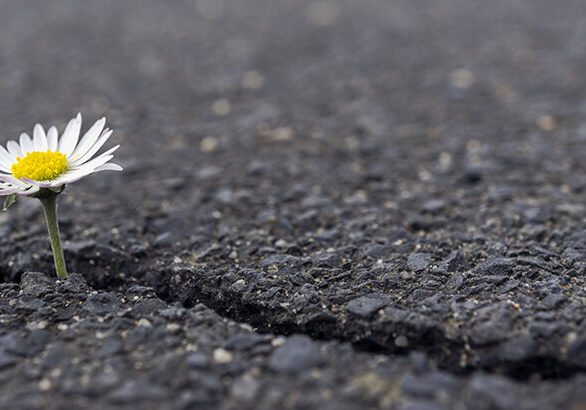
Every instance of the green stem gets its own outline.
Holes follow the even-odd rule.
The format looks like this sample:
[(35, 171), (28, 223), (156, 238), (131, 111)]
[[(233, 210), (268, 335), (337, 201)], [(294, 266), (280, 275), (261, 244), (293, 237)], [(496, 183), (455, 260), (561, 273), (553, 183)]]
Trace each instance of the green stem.
[(57, 216), (57, 193), (53, 194), (45, 195), (39, 197), (40, 200), (43, 206), (48, 228), (49, 237), (52, 247), (56, 272), (59, 278), (67, 278), (68, 276), (66, 268), (65, 259), (60, 240)]

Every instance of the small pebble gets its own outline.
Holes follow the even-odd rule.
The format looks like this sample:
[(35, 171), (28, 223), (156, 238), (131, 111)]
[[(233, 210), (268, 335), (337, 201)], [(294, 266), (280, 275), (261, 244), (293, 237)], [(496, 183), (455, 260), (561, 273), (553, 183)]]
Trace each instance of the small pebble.
[(223, 348), (216, 348), (213, 353), (213, 357), (214, 361), (221, 364), (225, 364), (231, 362), (233, 359), (233, 354), (229, 351)]
[(215, 115), (220, 116), (224, 116), (228, 115), (231, 111), (231, 103), (226, 99), (217, 99), (212, 105), (212, 110)]
[(322, 0), (318, 1), (315, 1), (311, 3), (306, 7), (305, 12), (308, 19), (311, 23), (317, 26), (322, 27), (330, 26), (335, 23), (339, 16), (340, 12), (340, 8), (338, 4), (331, 0)]
[(169, 332), (173, 333), (178, 331), (181, 329), (181, 325), (180, 325), (176, 323), (170, 323), (166, 325), (166, 328)]
[(549, 132), (553, 131), (556, 127), (556, 122), (553, 116), (549, 115), (542, 115), (536, 120), (536, 124), (541, 131), (545, 132)]
[(147, 327), (151, 327), (152, 325), (150, 321), (144, 318), (142, 318), (137, 322), (137, 326)]
[(210, 136), (206, 136), (208, 137), (203, 138), (200, 144), (200, 149), (204, 152), (210, 152), (214, 151), (217, 147), (219, 143), (219, 141), (216, 137)]
[(44, 392), (49, 391), (52, 387), (53, 386), (52, 382), (48, 379), (44, 378), (39, 383), (39, 389)]
[(396, 337), (394, 341), (396, 347), (404, 348), (408, 346), (409, 344), (408, 338), (403, 335), (399, 335), (401, 336)]
[(452, 85), (457, 88), (464, 89), (469, 88), (474, 82), (474, 77), (473, 73), (466, 69), (454, 69), (450, 74), (450, 80)]
[(242, 84), (244, 88), (253, 89), (257, 89), (262, 87), (265, 81), (264, 76), (257, 71), (247, 71), (243, 77)]

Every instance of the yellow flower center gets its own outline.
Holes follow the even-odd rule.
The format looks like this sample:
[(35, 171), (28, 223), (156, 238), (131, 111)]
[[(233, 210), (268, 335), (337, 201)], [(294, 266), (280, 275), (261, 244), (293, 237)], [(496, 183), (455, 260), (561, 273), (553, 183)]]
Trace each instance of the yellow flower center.
[(19, 178), (27, 178), (39, 181), (53, 180), (67, 171), (68, 167), (66, 155), (60, 152), (53, 152), (49, 149), (45, 152), (36, 151), (27, 153), (23, 158), (17, 157), (17, 163), (13, 164), (11, 168), (14, 177)]

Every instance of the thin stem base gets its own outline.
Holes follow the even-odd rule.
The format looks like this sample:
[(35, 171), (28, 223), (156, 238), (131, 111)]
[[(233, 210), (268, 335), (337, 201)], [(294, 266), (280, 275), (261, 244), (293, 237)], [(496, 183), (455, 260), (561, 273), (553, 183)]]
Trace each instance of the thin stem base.
[(57, 276), (60, 278), (68, 278), (63, 250), (60, 241), (57, 214), (57, 201), (58, 193), (52, 192), (44, 192), (43, 195), (37, 196), (43, 206), (48, 228), (49, 237), (51, 244)]

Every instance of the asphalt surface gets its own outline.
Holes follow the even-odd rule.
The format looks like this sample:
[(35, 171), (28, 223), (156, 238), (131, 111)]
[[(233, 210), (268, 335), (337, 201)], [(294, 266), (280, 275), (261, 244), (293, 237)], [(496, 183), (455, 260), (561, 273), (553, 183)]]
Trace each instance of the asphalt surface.
[(522, 0), (489, 2), (453, 0), (432, 3), (407, 1), (199, 1), (154, 2), (150, 1), (0, 1), (0, 118), (2, 143), (39, 123), (62, 128), (78, 111), (84, 115), (84, 129), (104, 114), (115, 131), (111, 144), (122, 144), (115, 161), (126, 169), (121, 173), (101, 173), (70, 185), (60, 200), (60, 222), (71, 279), (56, 282), (42, 212), (35, 200), (25, 198), (0, 216), (0, 399), (1, 407), (68, 409), (310, 408), (477, 409), (586, 408), (586, 235), (585, 223), (586, 61), (584, 5), (578, 0), (563, 2)]

